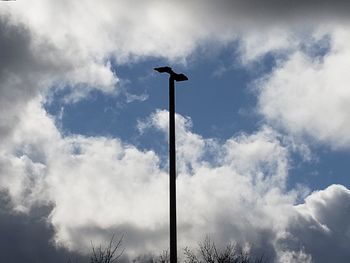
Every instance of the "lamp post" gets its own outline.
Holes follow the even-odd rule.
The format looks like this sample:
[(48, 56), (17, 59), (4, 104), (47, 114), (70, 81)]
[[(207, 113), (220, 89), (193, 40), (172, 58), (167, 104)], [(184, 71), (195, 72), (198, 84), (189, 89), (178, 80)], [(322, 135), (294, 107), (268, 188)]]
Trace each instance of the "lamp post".
[(170, 67), (161, 67), (153, 69), (161, 73), (169, 73), (169, 173), (170, 177), (169, 180), (170, 192), (169, 190), (170, 200), (170, 263), (177, 263), (177, 233), (176, 210), (176, 159), (175, 136), (175, 81), (185, 81), (189, 79), (183, 74), (178, 74), (173, 71)]

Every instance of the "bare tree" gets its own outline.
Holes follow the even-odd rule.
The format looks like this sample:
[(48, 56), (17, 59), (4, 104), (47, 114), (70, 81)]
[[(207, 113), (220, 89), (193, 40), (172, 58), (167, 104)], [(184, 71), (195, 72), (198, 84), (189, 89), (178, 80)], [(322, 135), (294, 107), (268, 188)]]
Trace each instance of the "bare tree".
[(167, 250), (163, 250), (161, 254), (159, 255), (157, 261), (155, 262), (160, 263), (169, 263), (170, 261), (170, 256), (168, 248)]
[[(243, 249), (241, 245), (230, 243), (222, 249), (217, 248), (214, 242), (208, 237), (203, 242), (198, 243), (198, 249), (194, 251), (187, 247), (184, 250), (184, 263), (261, 263), (268, 262), (263, 255), (259, 258), (253, 257), (251, 253)], [(114, 234), (108, 244), (104, 247), (100, 246), (96, 248), (91, 241), (92, 249), (90, 259), (90, 263), (117, 263), (124, 251), (121, 247), (123, 236), (116, 242)], [(133, 263), (170, 263), (169, 250), (164, 250), (157, 256), (151, 254), (140, 256), (132, 260)]]
[(170, 258), (169, 251), (167, 248), (166, 250), (164, 250), (157, 256), (153, 254), (149, 254), (141, 255), (133, 259), (132, 263), (168, 263), (170, 262)]
[(199, 247), (197, 254), (187, 247), (186, 247), (184, 251), (185, 257), (185, 263), (253, 263), (251, 262), (260, 263), (264, 263), (264, 257), (262, 256), (256, 260), (251, 259), (251, 255), (240, 246), (239, 245), (230, 243), (223, 249), (218, 249), (215, 244), (207, 237), (203, 242), (199, 243)]
[(115, 240), (115, 236), (114, 233), (110, 241), (107, 246), (103, 248), (101, 245), (99, 247), (95, 247), (91, 241), (92, 249), (92, 253), (90, 257), (90, 263), (113, 263), (117, 262), (122, 255), (125, 249), (121, 249), (122, 239), (123, 241), (123, 235), (116, 243)]

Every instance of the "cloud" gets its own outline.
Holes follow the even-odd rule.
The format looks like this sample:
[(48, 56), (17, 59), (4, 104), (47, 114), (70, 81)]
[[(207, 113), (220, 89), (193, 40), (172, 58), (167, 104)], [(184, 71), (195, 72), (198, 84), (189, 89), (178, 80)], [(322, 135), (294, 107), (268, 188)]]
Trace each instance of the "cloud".
[[(167, 202), (168, 173), (160, 163), (160, 157), (154, 151), (142, 151), (131, 145), (123, 144), (120, 140), (111, 138), (75, 136), (62, 137), (55, 126), (52, 117), (48, 116), (38, 101), (29, 104), (19, 123), (16, 135), (11, 138), (11, 143), (2, 148), (8, 159), (0, 165), (3, 170), (19, 162), (18, 171), (10, 170), (0, 175), (16, 210), (28, 213), (36, 206), (53, 204), (53, 208), (47, 219), (55, 231), (54, 239), (56, 244), (85, 253), (90, 250), (90, 240), (98, 244), (109, 238), (111, 233), (125, 234), (126, 254), (132, 258), (143, 253), (160, 251), (168, 246), (168, 221)], [(339, 245), (339, 262), (348, 256), (340, 244), (349, 238), (342, 220), (346, 220), (346, 207), (349, 190), (340, 186), (332, 186), (322, 191), (313, 193), (306, 198), (305, 204), (294, 206), (301, 193), (295, 190), (288, 192), (286, 186), (288, 173), (289, 153), (275, 132), (266, 126), (254, 134), (242, 134), (221, 143), (200, 136), (192, 132), (190, 119), (177, 114), (178, 143), (180, 168), (178, 178), (179, 247), (194, 245), (208, 234), (220, 244), (232, 241), (252, 243), (254, 252), (268, 251), (270, 258), (284, 259), (296, 262), (301, 259), (322, 258), (322, 247), (330, 244)], [(157, 111), (144, 122), (149, 129), (156, 128), (166, 135), (167, 111)], [(319, 232), (321, 246), (317, 246), (312, 238), (314, 231)], [(214, 153), (218, 159), (206, 158)], [(41, 169), (29, 168), (37, 166)]]
[[(202, 158), (205, 152), (210, 152), (216, 148), (215, 141), (211, 140), (206, 140), (199, 135), (195, 134), (190, 131), (192, 127), (192, 120), (188, 117), (184, 117), (180, 115), (176, 114), (176, 128), (177, 158), (178, 162), (177, 167), (179, 173), (188, 173), (192, 169), (192, 165), (195, 165)], [(165, 110), (158, 110), (150, 116), (145, 120), (139, 120), (137, 125), (140, 132), (142, 133), (147, 132), (148, 129), (155, 129), (162, 132), (168, 141), (168, 117), (169, 113)]]
[[(57, 243), (81, 251), (87, 251), (90, 240), (100, 241), (106, 238), (105, 233), (112, 231), (119, 233), (126, 231), (126, 243), (129, 247), (128, 252), (132, 256), (147, 251), (155, 251), (167, 247), (167, 172), (160, 168), (159, 158), (153, 151), (141, 151), (133, 146), (124, 144), (117, 139), (79, 136), (62, 137), (55, 128), (53, 121), (40, 106), (40, 101), (29, 105), (28, 110), (24, 113), (11, 144), (7, 145), (6, 151), (8, 160), (2, 164), (3, 169), (8, 169), (10, 163), (18, 164), (15, 170), (2, 174), (3, 186), (8, 189), (16, 210), (26, 211), (36, 204), (54, 203), (54, 207), (49, 217), (49, 221), (55, 228), (55, 239)], [(183, 169), (179, 174), (178, 182), (179, 196), (179, 221), (180, 241), (182, 246), (195, 243), (208, 233), (223, 236), (222, 242), (228, 241), (234, 236), (241, 242), (259, 240), (259, 231), (270, 231), (272, 222), (267, 214), (269, 209), (275, 211), (291, 204), (295, 194), (283, 195), (281, 191), (285, 182), (287, 153), (270, 130), (264, 130), (252, 136), (246, 135), (228, 141), (218, 149), (216, 145), (212, 150), (225, 157), (220, 163), (211, 164), (203, 158), (207, 151), (198, 149), (180, 158), (187, 158), (182, 167), (190, 165), (192, 169)], [(193, 133), (183, 117), (179, 116), (179, 151), (195, 144), (203, 145), (207, 143), (204, 139)], [(164, 119), (165, 112), (159, 111), (153, 117), (155, 121)], [(245, 166), (245, 162), (251, 162), (251, 167)], [(136, 242), (136, 236), (143, 237)], [(131, 232), (129, 242), (127, 232)], [(28, 169), (37, 166), (41, 169)], [(243, 214), (248, 210), (248, 215)]]
[[(203, 43), (226, 43), (252, 32), (266, 32), (268, 36), (270, 28), (281, 33), (283, 28), (303, 28), (314, 27), (320, 24), (346, 21), (350, 5), (344, 1), (334, 1), (330, 4), (326, 1), (300, 1), (291, 3), (287, 1), (246, 1), (238, 0), (234, 1), (224, 0), (213, 2), (208, 0), (174, 1), (163, 1), (155, 0), (147, 1), (135, 0), (126, 2), (106, 0), (98, 3), (91, 0), (86, 0), (76, 3), (69, 1), (56, 1), (33, 0), (19, 2), (14, 5), (5, 5), (2, 13), (12, 14), (15, 23), (24, 23), (36, 37), (43, 38), (56, 46), (73, 64), (78, 70), (73, 74), (77, 78), (83, 74), (86, 79), (97, 78), (89, 83), (100, 82), (106, 88), (111, 86), (113, 75), (106, 61), (112, 58), (119, 63), (146, 57), (160, 57), (169, 59), (174, 62), (182, 61)], [(280, 44), (286, 42), (282, 34), (277, 37)], [(266, 41), (259, 41), (275, 47), (279, 44)], [(96, 67), (101, 74), (89, 74)]]
[(69, 259), (73, 260), (79, 260), (87, 262), (88, 258), (84, 257), (77, 253), (61, 248), (56, 248), (52, 240), (54, 233), (53, 225), (47, 224), (46, 218), (52, 208), (48, 207), (36, 207), (28, 214), (15, 213), (12, 209), (8, 195), (4, 192), (0, 192), (0, 244), (3, 249), (1, 259), (7, 262), (27, 262), (31, 263), (40, 262), (51, 262), (55, 263), (68, 262)]
[[(332, 185), (324, 190), (315, 192), (310, 195), (306, 198), (305, 203), (295, 206), (296, 215), (290, 219), (285, 237), (279, 240), (279, 246), (297, 251), (303, 251), (302, 256), (294, 251), (294, 257), (301, 256), (307, 259), (306, 255), (309, 255), (308, 258), (312, 258), (312, 262), (345, 262), (349, 256), (349, 252), (347, 246), (350, 236), (349, 213), (350, 209), (349, 205), (350, 195), (350, 190), (340, 185)], [(290, 256), (292, 252), (286, 252)]]
[[(262, 2), (257, 0), (253, 1), (235, 0), (236, 1), (222, 0), (215, 6), (218, 14), (229, 15), (229, 14), (238, 16), (239, 19), (242, 19), (246, 22), (250, 20), (252, 24), (256, 21), (270, 23), (277, 23), (281, 24), (295, 22), (293, 23), (311, 22), (315, 20), (319, 20), (316, 22), (324, 22), (328, 19), (335, 20), (347, 19), (347, 12), (350, 8), (350, 4), (342, 0), (334, 1), (330, 4), (328, 1), (324, 0), (319, 1), (315, 0), (299, 1), (291, 2), (287, 0), (277, 1), (279, 0), (270, 0)], [(210, 7), (209, 1), (204, 2)], [(213, 2), (211, 7), (214, 7)], [(245, 19), (244, 16), (248, 16)]]
[(349, 80), (347, 70), (349, 66), (349, 50), (345, 43), (349, 37), (347, 28), (338, 27), (330, 32), (330, 50), (323, 55), (316, 57), (300, 50), (294, 52), (273, 69), (272, 73), (257, 82), (259, 87), (258, 108), (268, 122), (298, 137), (311, 138), (315, 141), (328, 145), (332, 148), (349, 148), (350, 142), (349, 132), (350, 126), (350, 118), (348, 106), (350, 99), (350, 95), (348, 87)]
[[(8, 8), (9, 12), (13, 14), (19, 21), (23, 22), (39, 35), (47, 38), (54, 43), (68, 54), (74, 55), (73, 60), (86, 59), (93, 61), (102, 62), (112, 57), (121, 62), (126, 62), (130, 59), (147, 56), (159, 56), (169, 58), (180, 58), (192, 50), (195, 45), (195, 39), (199, 38), (203, 31), (195, 33), (198, 25), (193, 24), (190, 16), (185, 10), (181, 11), (184, 7), (175, 2), (147, 1), (107, 1), (97, 4), (93, 1), (87, 0), (77, 3), (66, 1), (61, 2), (36, 0), (31, 2), (24, 2)], [(168, 20), (169, 11), (177, 8), (178, 14), (174, 20)], [(54, 12), (56, 16), (52, 16)], [(65, 15), (57, 15), (59, 13)]]
[[(165, 58), (174, 63), (184, 62), (200, 45), (213, 44), (221, 45), (239, 39), (239, 54), (244, 64), (258, 59), (269, 53), (283, 53), (301, 49), (306, 29), (303, 22), (303, 30), (288, 20), (289, 16), (283, 15), (287, 23), (276, 23), (276, 19), (285, 12), (289, 12), (291, 21), (304, 21), (305, 17), (302, 11), (316, 5), (314, 1), (304, 3), (282, 4), (274, 1), (264, 2), (263, 7), (259, 1), (248, 2), (238, 1), (220, 1), (214, 4), (210, 1), (159, 1), (105, 1), (96, 5), (96, 1), (87, 0), (76, 3), (69, 1), (54, 1), (32, 0), (3, 5), (1, 10), (2, 38), (3, 66), (7, 70), (2, 73), (3, 99), (1, 113), (6, 121), (2, 128), (4, 134), (16, 123), (17, 113), (26, 102), (40, 94), (47, 100), (51, 97), (47, 95), (58, 89), (69, 89), (66, 99), (68, 103), (82, 99), (95, 89), (111, 95), (118, 94), (119, 79), (115, 72), (116, 65), (151, 57)], [(348, 8), (346, 3), (338, 1), (326, 7), (320, 2), (308, 17), (322, 17), (325, 12), (336, 21), (328, 24), (341, 23), (341, 13)], [(320, 23), (310, 24), (310, 30), (320, 27)]]
[[(199, 46), (209, 44), (223, 44), (240, 39), (240, 52), (243, 61), (254, 60), (271, 51), (280, 51), (297, 47), (303, 36), (300, 32), (306, 31), (304, 20), (318, 20), (314, 24), (310, 22), (310, 31), (324, 23), (325, 16), (335, 20), (327, 24), (341, 23), (350, 6), (344, 1), (329, 2), (304, 1), (291, 4), (284, 1), (235, 1), (222, 0), (217, 2), (193, 0), (189, 1), (161, 1), (157, 0), (147, 1), (134, 0), (128, 2), (107, 0), (100, 3), (90, 0), (86, 0), (75, 3), (70, 1), (32, 0), (2, 5), (1, 14), (3, 24), (11, 25), (4, 29), (17, 32), (16, 38), (3, 44), (12, 47), (3, 48), (2, 52), (14, 50), (21, 52), (7, 52), (5, 57), (10, 69), (12, 61), (24, 71), (16, 71), (21, 77), (19, 81), (25, 83), (29, 93), (51, 87), (59, 88), (70, 87), (72, 92), (66, 97), (68, 101), (76, 101), (83, 98), (93, 89), (97, 89), (108, 94), (118, 94), (118, 79), (113, 65), (138, 60), (147, 57), (158, 57), (167, 59), (174, 63), (184, 62)], [(36, 83), (31, 83), (28, 78), (36, 79)], [(302, 29), (294, 23), (302, 22)], [(36, 85), (44, 80), (44, 87)], [(16, 59), (9, 58), (14, 55)]]
[[(0, 67), (0, 81), (1, 85), (0, 94), (0, 119), (1, 117), (0, 128), (1, 136), (5, 136), (10, 133), (17, 120), (17, 112), (22, 110), (23, 106), (32, 98), (38, 96), (43, 85), (45, 81), (42, 77), (48, 68), (56, 69), (48, 59), (41, 56), (36, 57), (33, 53), (31, 45), (33, 41), (31, 34), (25, 26), (13, 26), (7, 17), (0, 17), (0, 54), (1, 58)], [(48, 46), (42, 46), (43, 50), (51, 48)]]
[(68, 86), (74, 86), (74, 90), (70, 95), (71, 100), (77, 100), (87, 94), (93, 89), (99, 89), (107, 93), (113, 93), (117, 79), (110, 70), (110, 66), (107, 62), (103, 65), (92, 62), (72, 60), (69, 54), (59, 48), (56, 44), (49, 41), (45, 36), (39, 37), (29, 26), (22, 23), (16, 23), (14, 16), (2, 14), (0, 17), (0, 83), (1, 87), (0, 92), (0, 138), (4, 139), (12, 133), (19, 121), (21, 112), (25, 110), (27, 103), (40, 97), (43, 101), (50, 91)]
[[(52, 229), (42, 240), (47, 240), (54, 230), (55, 243), (77, 251), (88, 251), (92, 239), (98, 244), (113, 232), (126, 234), (125, 242), (130, 256), (166, 248), (168, 239), (167, 194), (167, 171), (158, 155), (152, 150), (145, 151), (124, 143), (119, 138), (75, 136), (63, 136), (41, 105), (57, 89), (69, 88), (67, 103), (83, 99), (93, 88), (111, 95), (117, 94), (119, 80), (114, 71), (114, 64), (127, 63), (149, 57), (160, 57), (175, 63), (183, 63), (201, 44), (223, 44), (240, 38), (240, 52), (243, 63), (256, 60), (271, 52), (285, 54), (270, 74), (259, 82), (259, 110), (272, 127), (281, 127), (295, 136), (308, 136), (336, 148), (348, 147), (347, 82), (348, 54), (346, 16), (350, 8), (345, 1), (328, 2), (308, 1), (293, 3), (282, 1), (191, 1), (106, 1), (101, 4), (94, 1), (64, 1), (32, 0), (8, 5), (1, 9), (0, 32), (0, 118), (7, 121), (0, 122), (0, 186), (11, 196), (11, 204), (21, 217), (28, 218), (35, 207), (52, 205), (53, 209), (45, 216)], [(342, 245), (348, 243), (347, 208), (349, 190), (340, 186), (333, 186), (308, 196), (304, 204), (295, 205), (301, 193), (296, 190), (286, 191), (289, 163), (289, 147), (271, 127), (264, 126), (253, 134), (242, 133), (223, 142), (205, 138), (192, 132), (190, 118), (177, 115), (179, 172), (178, 185), (180, 246), (193, 245), (208, 233), (220, 243), (231, 241), (252, 242), (256, 251), (268, 251), (270, 257), (283, 262), (318, 261), (329, 259), (324, 255), (325, 247), (333, 247), (338, 254), (338, 263), (349, 257)], [(325, 21), (330, 25), (312, 35), (318, 40), (326, 35), (330, 36), (330, 49), (326, 55), (315, 57), (302, 48), (311, 41), (302, 39), (305, 32), (298, 27), (300, 22), (314, 29)], [(156, 129), (167, 135), (167, 111), (158, 111), (139, 125), (140, 129)], [(332, 209), (337, 204), (339, 210), (345, 213), (336, 213)], [(317, 244), (312, 238), (313, 234), (319, 238)]]

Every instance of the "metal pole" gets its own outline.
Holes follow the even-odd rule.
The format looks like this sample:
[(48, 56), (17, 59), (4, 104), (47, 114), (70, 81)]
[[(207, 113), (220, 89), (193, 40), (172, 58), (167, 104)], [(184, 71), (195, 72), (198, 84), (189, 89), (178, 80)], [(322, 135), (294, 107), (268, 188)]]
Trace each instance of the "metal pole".
[(175, 81), (184, 81), (188, 80), (187, 76), (181, 73), (182, 74), (175, 73), (170, 67), (166, 66), (167, 67), (162, 67), (154, 68), (157, 72), (162, 73), (167, 73), (170, 75), (169, 78), (169, 177), (170, 187), (169, 196), (170, 204), (169, 202), (170, 210), (170, 263), (177, 263), (177, 233), (176, 200), (176, 158), (175, 135)]
[(169, 177), (170, 185), (169, 197), (170, 201), (170, 263), (177, 263), (177, 234), (176, 201), (176, 157), (175, 134), (175, 86), (174, 82), (175, 82), (174, 78), (171, 75), (169, 78), (169, 162), (170, 168), (169, 166), (170, 179)]

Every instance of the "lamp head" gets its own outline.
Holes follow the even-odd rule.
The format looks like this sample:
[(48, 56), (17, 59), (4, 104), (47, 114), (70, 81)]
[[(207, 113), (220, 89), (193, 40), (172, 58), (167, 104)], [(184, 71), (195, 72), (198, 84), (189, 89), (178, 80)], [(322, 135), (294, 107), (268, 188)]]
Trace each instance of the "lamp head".
[(162, 67), (154, 68), (154, 70), (158, 71), (160, 73), (165, 73), (172, 74), (174, 73), (172, 69), (170, 68), (172, 67), (165, 66), (167, 67)]
[(173, 71), (171, 67), (166, 66), (164, 67), (158, 67), (153, 69), (160, 73), (168, 73), (172, 79), (173, 78), (176, 81), (184, 81), (188, 80), (187, 76), (181, 73), (182, 74), (178, 74)]
[(188, 77), (185, 75), (181, 73), (182, 74), (176, 74), (176, 73), (172, 76), (174, 79), (174, 80), (179, 82), (180, 81), (184, 81), (188, 80)]

